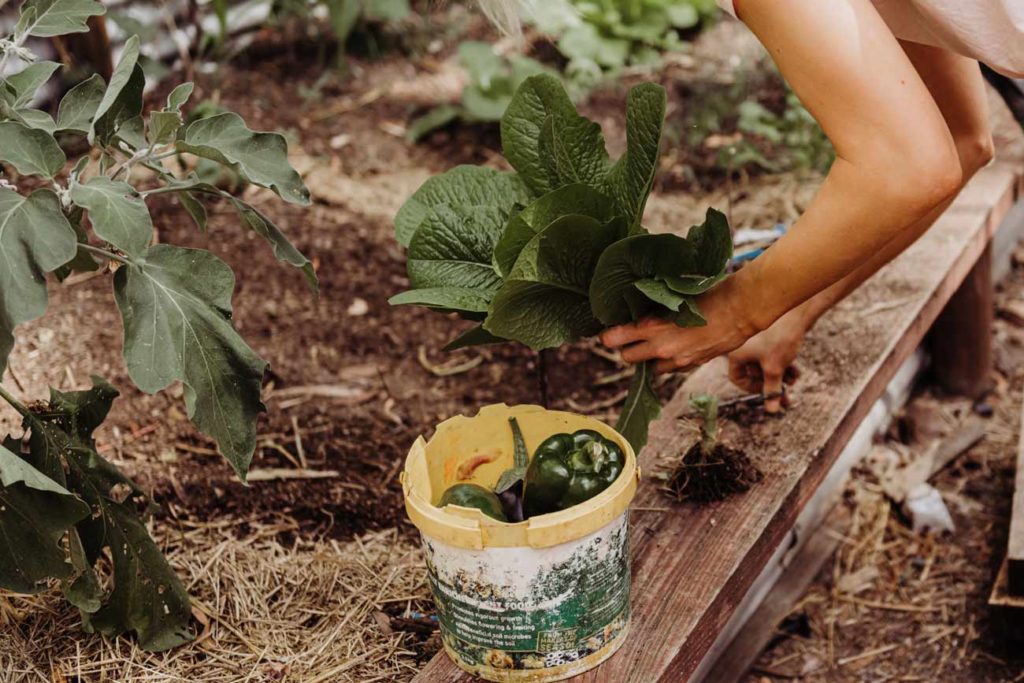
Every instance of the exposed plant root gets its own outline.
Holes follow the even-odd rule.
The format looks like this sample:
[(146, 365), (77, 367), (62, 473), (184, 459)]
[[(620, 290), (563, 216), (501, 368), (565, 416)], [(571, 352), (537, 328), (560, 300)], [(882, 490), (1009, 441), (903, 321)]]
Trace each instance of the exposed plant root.
[(750, 460), (744, 452), (718, 444), (710, 457), (704, 457), (699, 443), (695, 443), (687, 452), (682, 462), (669, 479), (669, 489), (678, 501), (688, 500), (698, 504), (703, 504), (723, 500), (731, 494), (745, 492), (754, 484), (760, 482), (763, 476)]

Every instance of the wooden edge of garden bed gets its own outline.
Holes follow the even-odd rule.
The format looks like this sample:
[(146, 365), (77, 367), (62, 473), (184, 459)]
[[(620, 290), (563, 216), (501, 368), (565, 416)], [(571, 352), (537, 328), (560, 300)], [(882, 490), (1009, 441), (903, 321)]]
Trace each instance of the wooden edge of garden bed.
[(1009, 594), (1018, 597), (1024, 603), (1024, 409), (1022, 409), (1022, 430), (1017, 452), (1015, 478), (1015, 487), (1013, 496), (1008, 541), (1007, 559), (1004, 568), (1006, 589)]
[[(843, 364), (822, 362), (819, 367), (804, 368), (806, 385), (819, 389), (812, 399), (796, 394), (796, 404), (784, 417), (753, 426), (747, 433), (748, 449), (765, 471), (765, 479), (746, 493), (707, 507), (669, 503), (654, 474), (678, 457), (695, 438), (687, 418), (689, 394), (710, 383), (721, 385), (721, 364), (704, 366), (679, 389), (652, 428), (650, 442), (638, 458), (645, 475), (633, 504), (630, 535), (633, 583), (631, 634), (619, 653), (595, 670), (571, 680), (592, 682), (674, 683), (689, 680), (775, 553), (899, 368), (917, 349), (929, 328), (983, 254), (997, 228), (1021, 194), (1023, 163), (997, 163), (978, 174), (932, 229), (904, 254), (863, 286), (875, 301), (897, 289), (905, 296), (898, 306), (863, 323), (882, 329), (861, 349), (865, 335), (849, 311), (832, 311), (828, 315), (844, 322), (822, 345), (858, 349), (860, 354)], [(442, 651), (432, 659), (415, 681), (452, 683), (469, 680)]]

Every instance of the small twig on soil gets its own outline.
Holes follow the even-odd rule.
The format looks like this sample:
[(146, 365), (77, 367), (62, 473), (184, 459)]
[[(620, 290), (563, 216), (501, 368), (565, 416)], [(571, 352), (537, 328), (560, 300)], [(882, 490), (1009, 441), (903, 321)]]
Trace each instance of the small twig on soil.
[(475, 368), (481, 364), (483, 360), (483, 356), (478, 356), (462, 363), (457, 363), (449, 365), (435, 365), (428, 360), (425, 347), (421, 345), (418, 350), (417, 358), (422, 367), (434, 375), (440, 377), (451, 376), (464, 373)]
[(613, 384), (625, 379), (632, 377), (635, 373), (635, 367), (629, 367), (629, 368), (597, 378), (592, 384), (594, 386), (601, 386), (609, 384)]
[(302, 442), (301, 433), (298, 423), (297, 417), (293, 415), (291, 418), (291, 422), (293, 429), (294, 439), (297, 455), (302, 469), (304, 470), (308, 469), (308, 464)]
[(263, 468), (250, 470), (247, 477), (247, 482), (281, 480), (293, 480), (334, 478), (340, 476), (340, 472), (336, 470), (317, 470), (282, 468)]
[(26, 390), (14, 371), (12, 365), (8, 361), (7, 370), (15, 385), (17, 386), (18, 390), (25, 394)]
[(873, 657), (890, 652), (902, 646), (900, 643), (892, 643), (894, 644), (887, 645), (854, 655), (841, 658), (836, 662), (840, 666), (844, 666), (855, 661), (869, 657)]

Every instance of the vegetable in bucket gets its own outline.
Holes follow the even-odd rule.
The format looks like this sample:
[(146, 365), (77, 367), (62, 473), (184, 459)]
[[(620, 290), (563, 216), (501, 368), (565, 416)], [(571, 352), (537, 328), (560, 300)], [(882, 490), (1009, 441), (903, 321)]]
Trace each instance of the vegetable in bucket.
[(481, 510), (485, 514), (498, 521), (515, 523), (531, 517), (566, 509), (590, 499), (607, 489), (623, 471), (625, 457), (619, 445), (591, 429), (581, 429), (571, 433), (557, 433), (545, 438), (530, 460), (523, 435), (516, 418), (508, 419), (513, 435), (514, 451), (513, 466), (502, 473), (492, 491), (476, 483), (457, 483), (446, 489), (437, 506), (453, 505)]

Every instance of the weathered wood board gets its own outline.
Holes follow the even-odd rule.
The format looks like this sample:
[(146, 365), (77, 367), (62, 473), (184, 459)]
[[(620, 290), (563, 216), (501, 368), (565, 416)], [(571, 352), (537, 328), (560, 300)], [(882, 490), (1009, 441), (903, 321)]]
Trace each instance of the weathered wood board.
[(1009, 535), (1006, 568), (1008, 593), (1014, 596), (1024, 598), (1024, 429), (1018, 447), (1015, 477), (1015, 489), (1012, 506)]
[[(646, 477), (637, 494), (631, 516), (633, 591), (631, 636), (620, 652), (596, 670), (571, 680), (582, 682), (650, 683), (657, 681), (676, 683), (688, 680), (786, 535), (898, 368), (917, 348), (929, 328), (977, 262), (1002, 219), (1018, 197), (1021, 186), (1020, 165), (996, 165), (980, 172), (928, 234), (820, 321), (809, 338), (800, 361), (804, 377), (794, 393), (794, 405), (781, 419), (772, 419), (746, 429), (727, 432), (732, 445), (744, 447), (766, 474), (763, 481), (745, 494), (713, 506), (670, 505), (654, 477)], [(648, 475), (678, 458), (695, 439), (683, 391), (669, 402), (639, 460)], [(442, 652), (424, 668), (416, 681), (449, 683), (470, 681)]]

